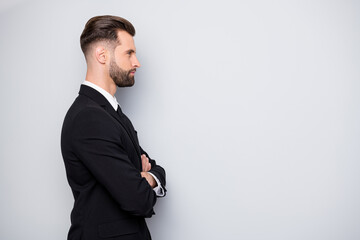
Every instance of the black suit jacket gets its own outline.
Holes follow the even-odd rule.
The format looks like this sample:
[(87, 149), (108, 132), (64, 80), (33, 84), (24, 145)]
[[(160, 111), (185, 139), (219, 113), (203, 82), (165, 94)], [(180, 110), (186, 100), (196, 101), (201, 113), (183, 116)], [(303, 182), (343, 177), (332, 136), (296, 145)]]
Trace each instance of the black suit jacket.
[[(157, 198), (155, 193), (146, 180), (141, 177), (141, 154), (146, 154), (139, 145), (137, 134), (128, 118), (123, 113), (118, 114), (102, 94), (88, 86), (82, 85), (78, 96), (68, 111), (63, 124), (61, 139), (61, 147), (67, 175), (68, 181), (73, 193), (75, 201), (71, 216), (71, 226), (67, 239), (76, 240), (83, 239), (87, 240), (104, 239), (109, 238), (118, 240), (123, 239), (151, 239), (144, 217), (151, 217), (154, 213), (153, 208)], [(154, 174), (165, 187), (165, 170), (149, 157), (152, 168), (150, 172)]]

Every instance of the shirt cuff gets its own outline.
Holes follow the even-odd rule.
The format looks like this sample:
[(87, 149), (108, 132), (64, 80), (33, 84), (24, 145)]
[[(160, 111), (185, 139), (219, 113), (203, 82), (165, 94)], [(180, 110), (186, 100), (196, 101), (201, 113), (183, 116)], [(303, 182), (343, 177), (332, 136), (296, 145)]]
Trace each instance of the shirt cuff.
[(154, 188), (153, 189), (158, 197), (163, 197), (165, 196), (165, 192), (160, 182), (156, 176), (150, 172), (148, 172), (155, 180), (157, 184), (158, 185)]

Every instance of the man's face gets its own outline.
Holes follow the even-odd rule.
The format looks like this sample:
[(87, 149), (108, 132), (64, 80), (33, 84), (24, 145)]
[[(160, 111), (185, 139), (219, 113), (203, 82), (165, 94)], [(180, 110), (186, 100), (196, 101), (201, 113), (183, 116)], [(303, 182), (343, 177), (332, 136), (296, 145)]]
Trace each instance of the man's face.
[(121, 44), (116, 46), (111, 57), (109, 69), (109, 74), (110, 76), (118, 87), (126, 87), (133, 86), (135, 81), (134, 76), (137, 68), (139, 68), (140, 64), (136, 56), (136, 50), (133, 38), (130, 34), (125, 31), (118, 31), (118, 38)]

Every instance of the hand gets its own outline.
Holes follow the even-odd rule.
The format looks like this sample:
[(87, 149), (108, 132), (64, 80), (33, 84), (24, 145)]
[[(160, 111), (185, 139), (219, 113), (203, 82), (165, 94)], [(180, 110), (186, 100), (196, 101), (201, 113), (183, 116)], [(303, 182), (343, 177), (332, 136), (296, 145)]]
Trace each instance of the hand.
[(154, 188), (158, 185), (157, 184), (155, 180), (152, 175), (147, 172), (141, 172), (141, 176), (146, 179), (151, 187)]
[(149, 160), (144, 153), (143, 155), (142, 153), (141, 157), (142, 165), (142, 170), (143, 172), (147, 172), (151, 170), (151, 163), (150, 165)]

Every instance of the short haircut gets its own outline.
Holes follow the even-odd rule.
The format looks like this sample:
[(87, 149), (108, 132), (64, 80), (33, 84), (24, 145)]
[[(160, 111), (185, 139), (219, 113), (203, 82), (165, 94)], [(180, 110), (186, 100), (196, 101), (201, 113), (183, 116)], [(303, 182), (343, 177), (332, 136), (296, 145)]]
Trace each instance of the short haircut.
[(106, 15), (102, 16), (95, 16), (88, 20), (82, 33), (80, 39), (81, 48), (85, 56), (87, 51), (92, 43), (99, 41), (103, 41), (103, 40), (120, 44), (117, 37), (117, 33), (119, 30), (123, 30), (127, 32), (132, 36), (136, 35), (135, 34), (135, 29), (133, 25), (127, 20), (117, 16)]

